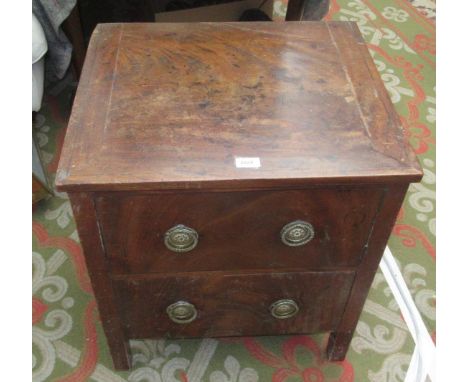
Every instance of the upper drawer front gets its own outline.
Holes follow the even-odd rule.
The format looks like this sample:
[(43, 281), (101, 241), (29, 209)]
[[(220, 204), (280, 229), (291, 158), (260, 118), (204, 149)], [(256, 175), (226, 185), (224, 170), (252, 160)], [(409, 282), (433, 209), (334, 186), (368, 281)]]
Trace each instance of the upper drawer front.
[(126, 333), (129, 338), (184, 337), (204, 337), (294, 334), (333, 330), (340, 320), (354, 277), (354, 272), (339, 272), (260, 273), (254, 274), (223, 274), (219, 272), (211, 272), (194, 274), (126, 276), (114, 282), (118, 297), (119, 305)]
[[(97, 196), (96, 205), (107, 254), (111, 259), (113, 273), (135, 273), (286, 268), (318, 269), (351, 266), (358, 264), (377, 212), (382, 189), (320, 189), (293, 191), (210, 193), (106, 194)], [(287, 223), (298, 221), (310, 222), (314, 237), (304, 245), (291, 246), (284, 243), (281, 236)], [(305, 233), (305, 241), (311, 238), (307, 226), (287, 231), (291, 242)], [(171, 228), (182, 224), (197, 232), (192, 234), (174, 234), (169, 237), (165, 235)], [(167, 248), (176, 245), (179, 238), (190, 249), (185, 252), (178, 252)]]

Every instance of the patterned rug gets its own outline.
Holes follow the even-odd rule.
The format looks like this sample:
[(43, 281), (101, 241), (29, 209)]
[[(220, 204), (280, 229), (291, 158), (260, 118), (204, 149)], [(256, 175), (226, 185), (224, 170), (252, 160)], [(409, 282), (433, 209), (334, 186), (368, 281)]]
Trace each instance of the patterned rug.
[(414, 7), (424, 16), (434, 21), (435, 23), (436, 17), (436, 1), (434, 0), (409, 0)]
[[(33, 306), (33, 381), (119, 381), (160, 382), (173, 381), (242, 382), (265, 381), (359, 381), (403, 381), (415, 345), (382, 273), (377, 273), (345, 362), (330, 363), (323, 359), (327, 335), (248, 338), (224, 340), (132, 341), (134, 369), (128, 372), (114, 372), (88, 278), (69, 202), (65, 194), (59, 193), (38, 204), (33, 211)], [(404, 0), (332, 0), (329, 19), (350, 20), (357, 22), (399, 114), (407, 135), (419, 158), (425, 173), (422, 183), (411, 186), (389, 244), (430, 333), (435, 340), (435, 44), (435, 25)], [(44, 104), (35, 121), (34, 130), (49, 172), (54, 175), (69, 113), (74, 84), (68, 79), (48, 89)], [(279, 16), (284, 15), (285, 3), (276, 3), (275, 10)]]

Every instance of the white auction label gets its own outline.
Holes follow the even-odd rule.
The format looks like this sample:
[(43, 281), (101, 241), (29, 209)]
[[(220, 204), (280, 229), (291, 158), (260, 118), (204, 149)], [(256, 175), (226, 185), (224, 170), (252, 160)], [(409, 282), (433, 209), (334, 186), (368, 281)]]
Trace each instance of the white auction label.
[(235, 164), (237, 168), (260, 168), (261, 166), (260, 158), (258, 157), (235, 157)]

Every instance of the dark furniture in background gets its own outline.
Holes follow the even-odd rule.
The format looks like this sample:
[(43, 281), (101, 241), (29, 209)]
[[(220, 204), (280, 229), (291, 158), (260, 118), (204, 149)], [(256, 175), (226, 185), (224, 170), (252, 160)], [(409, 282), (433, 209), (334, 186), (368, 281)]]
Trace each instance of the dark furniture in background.
[[(79, 78), (84, 60), (87, 45), (90, 37), (94, 29), (98, 23), (135, 22), (154, 22), (155, 11), (160, 10), (157, 5), (157, 0), (77, 0), (77, 6), (63, 25), (65, 32), (71, 41), (74, 48), (73, 60), (72, 65)], [(308, 20), (313, 21), (321, 20), (327, 13), (329, 8), (329, 0), (289, 0), (288, 5), (286, 19), (288, 21)]]
[(415, 156), (405, 141), (399, 119), (356, 25), (348, 22), (286, 23), (156, 24), (100, 24), (92, 37), (69, 124), (56, 178), (57, 189), (68, 192), (108, 342), (116, 369), (129, 368), (129, 338), (240, 336), (331, 332), (327, 352), (330, 360), (343, 360), (409, 183), (419, 181), (423, 175)]
[(79, 0), (77, 2), (80, 14), (84, 38), (87, 43), (94, 29), (98, 23), (133, 22), (155, 22), (155, 0), (150, 0)]

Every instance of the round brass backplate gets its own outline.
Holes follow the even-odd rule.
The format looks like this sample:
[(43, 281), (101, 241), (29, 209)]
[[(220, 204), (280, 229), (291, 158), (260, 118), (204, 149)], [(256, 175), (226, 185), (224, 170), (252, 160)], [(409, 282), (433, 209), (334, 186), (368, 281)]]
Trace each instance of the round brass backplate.
[(189, 323), (193, 321), (197, 316), (197, 311), (195, 306), (185, 301), (179, 301), (172, 304), (167, 307), (166, 311), (170, 319), (174, 322), (181, 324)]
[(164, 239), (164, 243), (168, 249), (174, 252), (187, 252), (193, 249), (197, 246), (198, 242), (198, 233), (193, 229), (180, 224), (173, 227), (166, 232)]
[(309, 223), (301, 220), (297, 220), (289, 223), (284, 226), (281, 231), (281, 240), (285, 245), (294, 247), (304, 245), (312, 240), (314, 236), (314, 230), (313, 226)]
[(299, 307), (295, 301), (291, 299), (281, 299), (271, 304), (270, 309), (272, 316), (278, 319), (284, 319), (292, 317), (296, 315), (299, 311)]

